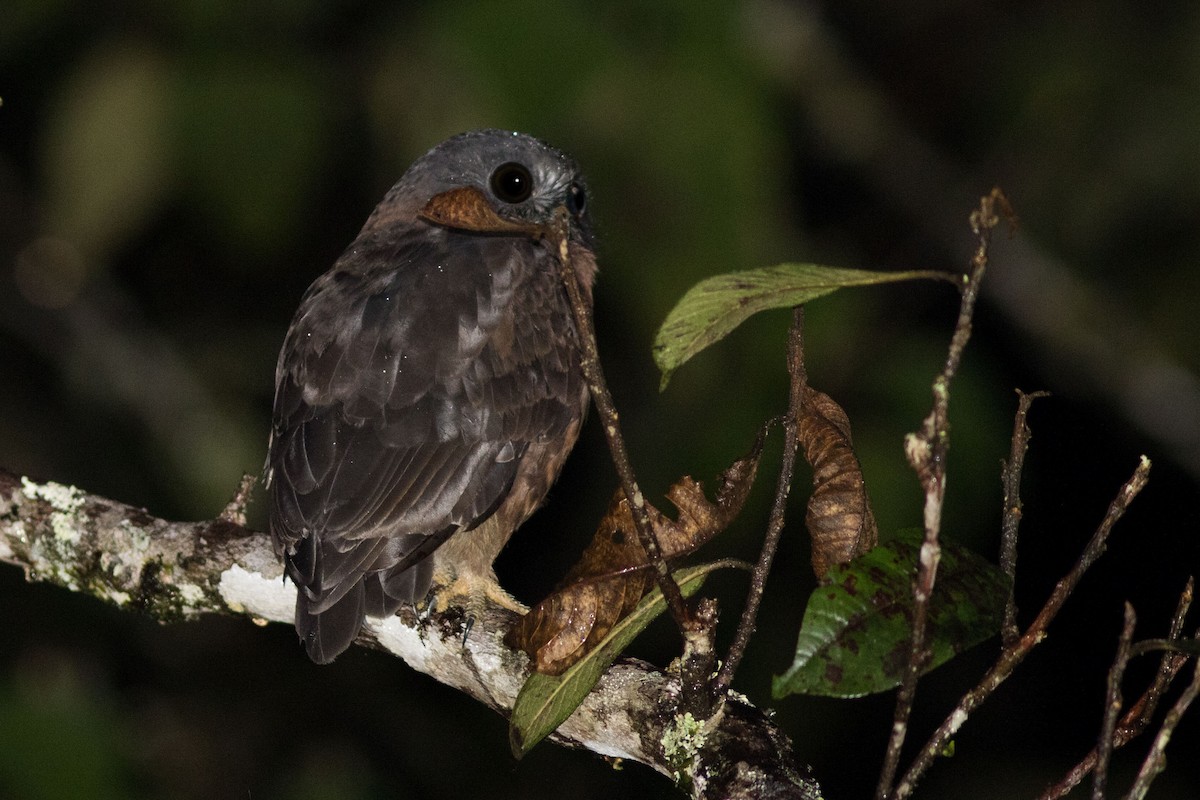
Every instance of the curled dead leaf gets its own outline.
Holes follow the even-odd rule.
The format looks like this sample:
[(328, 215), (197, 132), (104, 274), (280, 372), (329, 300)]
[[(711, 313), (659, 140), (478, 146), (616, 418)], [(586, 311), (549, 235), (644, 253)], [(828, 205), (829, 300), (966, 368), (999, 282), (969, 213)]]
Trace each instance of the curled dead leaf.
[[(635, 528), (629, 503), (618, 489), (584, 554), (552, 594), (533, 608), (512, 627), (505, 638), (509, 645), (528, 653), (537, 672), (557, 676), (596, 647), (622, 618), (631, 612), (654, 583), (654, 575)], [(708, 500), (700, 483), (685, 475), (665, 495), (679, 511), (677, 519), (671, 519), (648, 503), (647, 508), (663, 557), (669, 560), (687, 556), (729, 526), (744, 505), (755, 476), (764, 438), (761, 431), (751, 452), (721, 473), (715, 501)]]
[(798, 422), (799, 440), (806, 459), (813, 469), (813, 491), (808, 503), (806, 523), (812, 542), (812, 566), (817, 577), (823, 580), (832, 566), (844, 564), (875, 546), (878, 540), (878, 532), (869, 501), (861, 468), (852, 446), (849, 420), (843, 409), (829, 396), (811, 388), (806, 388)]

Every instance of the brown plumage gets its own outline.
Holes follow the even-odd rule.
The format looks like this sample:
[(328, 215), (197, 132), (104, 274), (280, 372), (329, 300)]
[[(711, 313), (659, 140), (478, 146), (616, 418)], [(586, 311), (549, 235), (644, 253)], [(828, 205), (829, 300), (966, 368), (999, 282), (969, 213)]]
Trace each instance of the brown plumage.
[[(369, 217), (363, 229), (331, 270), (312, 283), (291, 323), (279, 358), (267, 472), (272, 536), (298, 589), (296, 627), (312, 660), (325, 664), (350, 646), (365, 616), (384, 617), (427, 596), (436, 567), (440, 581), (494, 580), (491, 564), (514, 530), (541, 504), (575, 441), (588, 401), (580, 371), (576, 333), (552, 244), (528, 234), (529, 227), (548, 223), (559, 206), (569, 209), (571, 257), (589, 297), (595, 268), (584, 184), (572, 159), (529, 136), (492, 130), (462, 134), (443, 142), (413, 164)], [(436, 224), (421, 213), (433, 199), (464, 196), (484, 206), (474, 216), (458, 202)]]

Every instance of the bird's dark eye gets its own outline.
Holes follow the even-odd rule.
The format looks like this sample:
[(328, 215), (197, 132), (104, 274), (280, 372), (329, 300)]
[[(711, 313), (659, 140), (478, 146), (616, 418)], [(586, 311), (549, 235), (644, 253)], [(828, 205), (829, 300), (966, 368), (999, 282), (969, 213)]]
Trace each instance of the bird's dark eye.
[(531, 196), (533, 181), (529, 171), (525, 166), (515, 162), (510, 162), (502, 165), (493, 172), (490, 182), (492, 190), (496, 197), (504, 202), (516, 204), (522, 202)]
[(567, 201), (568, 210), (575, 216), (578, 217), (584, 213), (587, 201), (585, 189), (578, 183), (572, 183), (569, 188), (569, 195)]

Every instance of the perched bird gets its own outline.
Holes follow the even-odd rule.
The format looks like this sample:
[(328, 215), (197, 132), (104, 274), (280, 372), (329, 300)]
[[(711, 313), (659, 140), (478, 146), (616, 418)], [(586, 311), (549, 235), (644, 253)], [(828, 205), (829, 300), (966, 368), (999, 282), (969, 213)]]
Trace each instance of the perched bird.
[(595, 264), (585, 185), (573, 159), (538, 140), (518, 133), (484, 130), (452, 136), (416, 161), (376, 207), (355, 239), (333, 267), (309, 287), (287, 332), (277, 365), (273, 423), (267, 466), (271, 536), (298, 591), (295, 626), (313, 662), (328, 663), (352, 644), (366, 616), (385, 617), (426, 597), (434, 579), (452, 595), (499, 590), (491, 564), (514, 531), (541, 504), (578, 436), (589, 398), (579, 367), (576, 325), (561, 281), (557, 244), (540, 235), (560, 207), (567, 209), (569, 254), (589, 304)]

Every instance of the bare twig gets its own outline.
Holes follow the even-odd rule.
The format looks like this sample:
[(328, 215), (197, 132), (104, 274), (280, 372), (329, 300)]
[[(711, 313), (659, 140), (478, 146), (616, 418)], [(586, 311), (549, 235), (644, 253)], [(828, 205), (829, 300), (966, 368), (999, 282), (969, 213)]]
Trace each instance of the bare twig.
[(566, 208), (559, 207), (549, 232), (552, 242), (557, 244), (562, 278), (571, 306), (579, 337), (581, 369), (598, 412), (616, 471), (629, 506), (639, 540), (654, 570), (656, 582), (679, 629), (684, 643), (680, 661), (682, 690), (680, 708), (700, 719), (707, 719), (715, 712), (717, 699), (710, 690), (709, 681), (716, 668), (715, 629), (718, 616), (716, 600), (706, 603), (704, 613), (692, 613), (664, 558), (622, 436), (619, 418), (600, 363), (591, 309), (584, 298), (571, 257)]
[[(266, 535), (223, 520), (182, 523), (159, 519), (142, 510), (62, 485), (20, 479), (0, 470), (0, 560), (21, 565), (31, 579), (46, 581), (167, 622), (195, 618), (204, 613), (235, 614), (254, 620), (292, 624), (296, 587), (282, 580), (283, 569)], [(357, 642), (400, 656), (412, 667), (508, 716), (530, 669), (527, 657), (502, 641), (515, 615), (480, 591), (469, 611), (477, 620), (464, 638), (461, 622), (468, 610), (453, 606), (420, 616), (409, 606), (387, 619), (368, 618)], [(668, 776), (673, 772), (662, 745), (664, 734), (677, 725), (679, 680), (631, 659), (614, 665), (553, 737), (561, 743), (643, 763)], [(692, 797), (748, 800), (764, 796), (810, 800), (820, 797), (819, 786), (795, 765), (789, 740), (765, 715), (742, 700), (729, 698), (707, 726), (692, 755), (692, 773), (705, 776), (691, 785)]]
[[(1194, 594), (1194, 578), (1190, 576), (1180, 597), (1167, 638), (1172, 641), (1178, 640), (1182, 633), (1185, 622)], [(1183, 659), (1175, 653), (1164, 653), (1154, 684), (1150, 688), (1156, 692), (1155, 700), (1164, 693), (1174, 673), (1178, 671), (1178, 665), (1173, 672), (1170, 668), (1171, 663), (1182, 664)]]
[[(1121, 748), (1145, 731), (1152, 717), (1159, 701), (1180, 669), (1186, 662), (1187, 658), (1173, 653), (1171, 661), (1163, 660), (1169, 666), (1166, 675), (1166, 682), (1160, 690), (1156, 690), (1157, 683), (1147, 689), (1137, 701), (1130, 706), (1117, 725), (1113, 741), (1114, 748)], [(1061, 779), (1039, 795), (1038, 800), (1056, 800), (1067, 795), (1086, 778), (1096, 766), (1098, 754), (1095, 747)]]
[(1126, 602), (1124, 606), (1124, 620), (1116, 654), (1108, 675), (1105, 711), (1097, 743), (1097, 756), (1093, 776), (1092, 800), (1104, 800), (1107, 787), (1108, 769), (1114, 747), (1114, 737), (1118, 716), (1123, 706), (1123, 701), (1120, 685), (1130, 658), (1130, 649), (1136, 621), (1136, 615), (1131, 604)]
[(1178, 640), (1162, 639), (1149, 639), (1140, 641), (1132, 645), (1130, 653), (1131, 658), (1159, 651), (1165, 651), (1166, 654), (1184, 657), (1200, 656), (1200, 641), (1193, 639)]
[(1010, 646), (1020, 635), (1016, 620), (1015, 589), (1018, 531), (1022, 513), (1022, 502), (1020, 496), (1021, 473), (1031, 434), (1027, 421), (1028, 411), (1034, 399), (1047, 396), (1048, 392), (1041, 391), (1027, 394), (1018, 389), (1019, 404), (1015, 417), (1009, 458), (1004, 464), (1002, 472), (1002, 483), (1004, 492), (1000, 560), (1000, 567), (1009, 578), (1010, 584), (1001, 631), (1003, 644)]
[(250, 495), (257, 481), (257, 477), (247, 473), (242, 476), (236, 493), (219, 515), (219, 519), (244, 527), (247, 523), (246, 512), (248, 506)]
[(1167, 714), (1143, 763), (1134, 784), (1126, 796), (1126, 800), (1143, 800), (1152, 782), (1165, 767), (1165, 749), (1176, 727), (1190, 706), (1200, 694), (1200, 657), (1197, 657), (1192, 681)]
[(971, 263), (971, 272), (965, 279), (959, 313), (944, 367), (933, 383), (933, 409), (918, 432), (909, 434), (905, 442), (906, 457), (918, 476), (925, 494), (924, 513), (925, 538), (920, 551), (917, 576), (914, 585), (914, 602), (910, 653), (903, 679), (898, 690), (892, 728), (875, 796), (879, 800), (884, 800), (891, 792), (914, 701), (917, 683), (928, 659), (925, 645), (928, 605), (933, 592), (940, 555), (939, 537), (946, 476), (946, 459), (949, 443), (948, 405), (950, 384), (956, 374), (972, 329), (972, 318), (982, 279), (987, 266), (991, 233), (1000, 221), (1000, 214), (1012, 219), (1012, 211), (1002, 191), (997, 188), (981, 199), (979, 208), (971, 214), (970, 223), (979, 241)]
[(976, 687), (963, 696), (956, 707), (925, 744), (897, 786), (892, 796), (896, 800), (902, 800), (912, 794), (917, 782), (973, 712), (1007, 679), (1033, 648), (1045, 638), (1047, 629), (1088, 569), (1103, 552), (1112, 529), (1147, 483), (1151, 466), (1150, 460), (1143, 455), (1138, 466), (1110, 504), (1103, 519), (1070, 572), (1056, 584), (1055, 589), (1025, 633), (1011, 646), (1004, 648), (997, 661)]
[(713, 684), (713, 694), (718, 697), (723, 696), (731, 684), (753, 632), (767, 577), (784, 527), (787, 501), (790, 492), (798, 448), (798, 422), (807, 382), (803, 348), (804, 307), (798, 306), (793, 309), (793, 321), (789, 331), (787, 351), (787, 364), (790, 377), (789, 408), (785, 420), (785, 434), (782, 462), (764, 543), (752, 575), (750, 588), (733, 642)]
[(621, 431), (618, 415), (600, 363), (592, 315), (583, 295), (571, 258), (565, 208), (560, 208), (550, 233), (553, 242), (557, 244), (562, 279), (567, 292), (578, 332), (581, 355), (581, 367), (601, 421), (616, 470), (630, 507), (638, 536), (655, 571), (657, 583), (677, 624), (685, 637), (692, 626), (691, 616), (685, 600), (664, 559), (649, 517), (644, 497), (638, 485)]
[[(1173, 652), (1165, 652), (1162, 657), (1158, 671), (1153, 682), (1135, 703), (1131, 705), (1117, 725), (1113, 739), (1114, 748), (1122, 747), (1145, 731), (1161, 699), (1180, 670), (1187, 660), (1187, 656)], [(1098, 751), (1094, 748), (1060, 780), (1048, 788), (1039, 796), (1038, 800), (1056, 800), (1066, 795), (1073, 789), (1096, 767)], [(1194, 582), (1190, 577), (1178, 603), (1167, 640), (1174, 643), (1181, 636), (1184, 622), (1193, 597)]]

